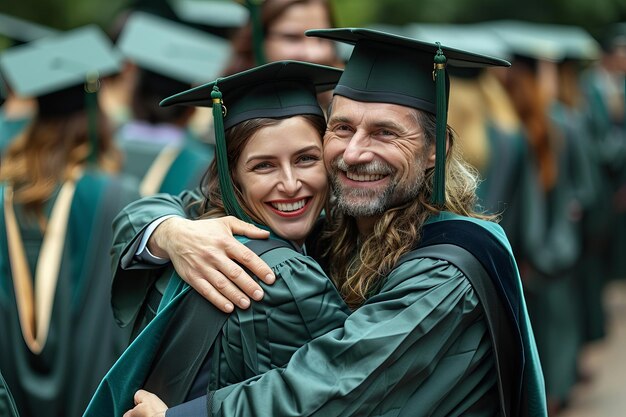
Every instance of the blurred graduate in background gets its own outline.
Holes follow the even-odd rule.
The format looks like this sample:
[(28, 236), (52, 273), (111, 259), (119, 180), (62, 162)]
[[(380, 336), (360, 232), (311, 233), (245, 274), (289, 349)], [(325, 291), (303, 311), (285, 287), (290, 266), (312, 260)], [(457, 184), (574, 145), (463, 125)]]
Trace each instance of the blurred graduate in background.
[(529, 151), (528, 160), (537, 181), (526, 181), (522, 211), (526, 213), (522, 226), (524, 234), (518, 257), (527, 301), (545, 377), (549, 411), (552, 415), (566, 405), (579, 373), (578, 360), (583, 340), (583, 313), (577, 273), (583, 253), (583, 216), (592, 204), (595, 197), (592, 186), (591, 169), (588, 148), (590, 138), (585, 132), (582, 114), (583, 108), (577, 93), (577, 73), (569, 71), (570, 62), (588, 61), (597, 57), (597, 47), (591, 37), (579, 28), (562, 26), (532, 24), (525, 22), (503, 21), (492, 24), (492, 28), (505, 42), (514, 55), (511, 70), (502, 80), (523, 123)]
[(21, 416), (80, 416), (99, 381), (128, 342), (128, 336), (114, 322), (110, 306), (110, 263), (107, 254), (111, 239), (111, 221), (121, 208), (138, 197), (137, 182), (115, 175), (121, 164), (121, 154), (115, 147), (109, 123), (98, 107), (97, 92), (103, 77), (119, 70), (120, 59), (104, 34), (94, 26), (88, 26), (9, 49), (0, 55), (0, 72), (16, 96), (36, 98), (37, 112), (25, 130), (14, 139), (4, 154), (0, 168), (0, 275), (3, 283), (0, 288), (0, 368), (10, 388)]
[(132, 80), (130, 94), (131, 119), (119, 127), (116, 133), (117, 142), (124, 153), (124, 171), (141, 181), (141, 195), (149, 195), (162, 192), (177, 194), (184, 189), (197, 187), (213, 156), (215, 150), (212, 144), (204, 143), (188, 125), (196, 108), (162, 108), (158, 104), (162, 99), (219, 75), (231, 48), (226, 40), (154, 15), (136, 11), (127, 20), (117, 44), (127, 61), (124, 71), (129, 72), (126, 76)]
[[(21, 97), (14, 94), (11, 88), (0, 74), (0, 156), (16, 135), (24, 129), (32, 117), (36, 110), (36, 101), (31, 97)], [(6, 39), (6, 45), (0, 45), (0, 55), (3, 51), (3, 46), (7, 48), (11, 46), (15, 46), (41, 38), (53, 35), (58, 32), (53, 29), (5, 14), (0, 14), (0, 36)]]

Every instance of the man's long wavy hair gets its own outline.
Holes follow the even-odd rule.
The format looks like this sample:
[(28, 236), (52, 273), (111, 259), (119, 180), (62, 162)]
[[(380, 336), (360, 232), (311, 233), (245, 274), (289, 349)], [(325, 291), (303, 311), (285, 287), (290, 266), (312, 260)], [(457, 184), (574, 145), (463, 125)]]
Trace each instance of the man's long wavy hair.
[[(251, 119), (240, 123), (226, 130), (227, 157), (231, 178), (236, 178), (235, 173), (237, 163), (245, 146), (255, 133), (265, 127), (277, 125), (286, 118), (261, 118)], [(200, 203), (198, 219), (222, 217), (226, 215), (219, 183), (216, 160), (214, 159), (202, 178), (201, 191), (204, 198)], [(319, 115), (298, 115), (318, 131), (321, 138), (326, 128), (325, 119)], [(233, 181), (236, 199), (239, 205), (250, 218), (258, 222), (258, 218), (249, 210), (248, 206), (244, 201), (241, 187), (237, 182)], [(290, 138), (283, 138), (284, 141)]]
[[(375, 224), (373, 233), (368, 236), (359, 236), (355, 218), (340, 212), (335, 208), (331, 210), (331, 214), (317, 246), (330, 275), (333, 279), (347, 304), (354, 309), (362, 305), (369, 296), (378, 291), (384, 282), (384, 278), (391, 272), (400, 257), (414, 248), (421, 239), (421, 229), (428, 217), (442, 210), (466, 216), (487, 219), (493, 219), (476, 211), (476, 190), (478, 183), (478, 176), (476, 170), (464, 162), (454, 144), (456, 139), (454, 131), (447, 127), (448, 147), (446, 162), (446, 199), (444, 207), (435, 207), (431, 203), (434, 169), (430, 167), (425, 174), (424, 184), (418, 198), (386, 211)], [(425, 149), (432, 149), (435, 142), (436, 120), (432, 114), (411, 109), (424, 132)]]
[[(36, 116), (30, 126), (11, 143), (3, 157), (0, 167), (0, 179), (13, 185), (15, 202), (23, 205), (27, 214), (37, 216), (42, 223), (43, 209), (46, 201), (50, 199), (60, 184), (73, 177), (76, 168), (86, 165), (91, 152), (87, 114), (84, 109), (68, 115), (56, 116)], [(109, 122), (100, 110), (97, 123), (98, 129), (98, 166), (102, 171), (110, 173), (120, 171), (122, 156), (115, 144)]]

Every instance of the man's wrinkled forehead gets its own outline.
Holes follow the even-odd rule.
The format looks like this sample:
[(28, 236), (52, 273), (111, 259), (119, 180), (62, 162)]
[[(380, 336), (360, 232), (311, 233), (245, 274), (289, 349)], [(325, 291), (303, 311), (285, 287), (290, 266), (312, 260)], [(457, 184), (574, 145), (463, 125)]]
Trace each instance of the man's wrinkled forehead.
[(378, 127), (388, 127), (398, 129), (404, 129), (417, 124), (416, 114), (419, 111), (410, 107), (391, 103), (362, 102), (335, 94), (329, 106), (328, 117), (328, 126), (341, 122), (353, 125), (357, 125), (366, 123)]

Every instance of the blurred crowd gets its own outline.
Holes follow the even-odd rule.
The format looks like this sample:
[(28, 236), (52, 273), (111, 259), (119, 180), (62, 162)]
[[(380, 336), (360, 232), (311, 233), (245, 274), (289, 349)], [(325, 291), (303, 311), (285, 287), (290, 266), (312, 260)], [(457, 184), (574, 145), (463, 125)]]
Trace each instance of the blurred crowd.
[[(0, 34), (13, 44), (0, 52), (0, 203), (0, 369), (21, 416), (80, 416), (101, 378), (127, 344), (129, 335), (114, 323), (109, 304), (111, 221), (123, 206), (140, 197), (163, 192), (173, 194), (197, 186), (214, 154), (211, 112), (197, 107), (159, 107), (161, 99), (202, 83), (270, 61), (290, 59), (341, 67), (351, 51), (324, 39), (305, 37), (304, 30), (336, 26), (332, 10), (325, 0), (269, 0), (242, 5), (231, 1), (179, 1), (127, 9), (107, 28), (88, 26), (61, 32), (9, 16), (0, 16)], [(606, 336), (602, 296), (607, 281), (626, 278), (626, 23), (614, 23), (597, 39), (580, 27), (515, 21), (493, 21), (462, 25), (417, 23), (399, 27), (375, 25), (371, 28), (510, 60), (511, 68), (460, 68), (451, 73), (451, 94), (448, 123), (459, 135), (465, 157), (481, 174), (480, 205), (485, 212), (497, 214), (516, 255), (546, 382), (549, 409), (552, 415), (566, 407), (575, 383), (592, 377), (578, 362), (585, 346)], [(320, 103), (329, 104), (330, 95), (319, 96)]]

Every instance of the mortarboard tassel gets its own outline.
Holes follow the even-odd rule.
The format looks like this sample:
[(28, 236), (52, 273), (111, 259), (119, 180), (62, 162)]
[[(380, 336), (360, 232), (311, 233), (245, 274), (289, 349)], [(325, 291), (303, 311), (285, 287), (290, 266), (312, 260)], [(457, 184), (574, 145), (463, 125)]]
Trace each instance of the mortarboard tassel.
[(441, 206), (445, 205), (445, 173), (446, 151), (447, 111), (446, 86), (446, 76), (445, 72), (447, 60), (438, 42), (437, 41), (438, 49), (434, 59), (434, 76), (436, 84), (436, 155), (432, 202), (434, 205)]
[(219, 184), (222, 196), (222, 199), (226, 214), (235, 216), (241, 220), (251, 223), (252, 221), (239, 205), (237, 201), (229, 170), (223, 120), (223, 112), (222, 95), (216, 83), (211, 94), (215, 136), (217, 165)]
[(266, 60), (264, 50), (264, 31), (262, 23), (261, 8), (263, 0), (246, 0), (245, 2), (249, 10), (252, 27), (252, 39), (255, 65), (257, 66), (265, 64)]
[(99, 142), (98, 137), (98, 116), (99, 112), (98, 101), (98, 92), (100, 85), (99, 75), (96, 71), (96, 73), (87, 74), (85, 84), (85, 95), (86, 109), (88, 121), (88, 132), (90, 151), (89, 150), (88, 162), (93, 165), (98, 165), (98, 146)]

